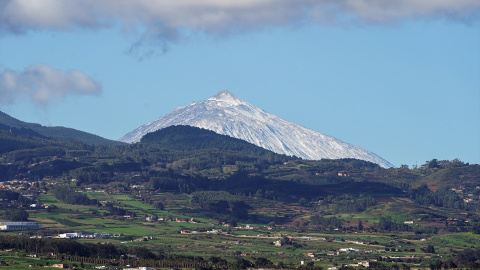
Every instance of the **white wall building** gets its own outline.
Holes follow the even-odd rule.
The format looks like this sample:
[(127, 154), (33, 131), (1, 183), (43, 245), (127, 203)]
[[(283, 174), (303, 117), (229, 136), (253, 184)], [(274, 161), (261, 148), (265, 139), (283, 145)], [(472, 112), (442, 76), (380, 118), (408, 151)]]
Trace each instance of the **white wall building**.
[(34, 222), (0, 222), (0, 230), (4, 231), (7, 230), (30, 230), (41, 229), (42, 227), (36, 224), (38, 223)]
[(68, 233), (60, 234), (59, 233), (58, 238), (79, 238), (83, 237), (83, 233), (81, 232), (75, 232), (73, 233)]

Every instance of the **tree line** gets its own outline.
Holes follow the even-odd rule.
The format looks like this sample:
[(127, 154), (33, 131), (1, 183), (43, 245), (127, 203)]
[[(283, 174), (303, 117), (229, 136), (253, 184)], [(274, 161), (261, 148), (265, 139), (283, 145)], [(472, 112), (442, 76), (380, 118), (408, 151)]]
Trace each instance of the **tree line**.
[[(71, 261), (108, 264), (124, 266), (128, 265), (135, 266), (165, 267), (186, 268), (215, 269), (245, 269), (255, 267), (263, 267), (283, 269), (296, 269), (297, 265), (279, 263), (275, 265), (267, 259), (260, 257), (253, 258), (252, 261), (242, 258), (238, 258), (232, 261), (228, 261), (218, 257), (212, 257), (205, 259), (199, 256), (194, 257), (162, 254), (156, 254), (144, 247), (130, 247), (108, 243), (82, 243), (66, 239), (59, 239), (45, 238), (41, 239), (16, 236), (0, 236), (0, 249), (13, 249), (46, 256), (52, 253), (54, 258), (64, 261)], [(131, 258), (136, 255), (136, 259)]]
[(73, 189), (69, 187), (65, 186), (57, 186), (52, 192), (56, 199), (57, 199), (65, 203), (77, 205), (98, 205), (98, 201), (94, 199), (90, 199), (86, 194), (77, 192)]

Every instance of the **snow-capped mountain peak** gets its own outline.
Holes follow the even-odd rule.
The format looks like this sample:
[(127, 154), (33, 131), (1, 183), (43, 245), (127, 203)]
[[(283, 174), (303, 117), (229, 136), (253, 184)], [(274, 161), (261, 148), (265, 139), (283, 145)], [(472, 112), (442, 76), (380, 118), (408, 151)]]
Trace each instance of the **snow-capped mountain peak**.
[(240, 99), (228, 91), (224, 90), (206, 100), (192, 103), (186, 106), (178, 108), (150, 123), (144, 125), (126, 134), (119, 141), (130, 143), (138, 142), (146, 134), (172, 125), (188, 125), (211, 130), (217, 133), (244, 140), (256, 145), (280, 154), (292, 155), (306, 159), (316, 160), (325, 159), (354, 158), (374, 162), (383, 167), (393, 167), (392, 164), (373, 153), (361, 148), (341, 141), (337, 139), (287, 121), (260, 109)]
[(208, 99), (210, 101), (216, 101), (225, 102), (229, 104), (230, 105), (237, 105), (244, 104), (245, 102), (238, 98), (227, 90), (222, 90), (214, 96)]

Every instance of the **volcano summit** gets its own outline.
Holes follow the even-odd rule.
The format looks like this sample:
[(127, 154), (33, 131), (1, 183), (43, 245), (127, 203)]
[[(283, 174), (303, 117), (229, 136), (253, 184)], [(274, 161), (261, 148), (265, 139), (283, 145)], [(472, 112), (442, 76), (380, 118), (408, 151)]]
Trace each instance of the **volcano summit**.
[(284, 120), (250, 104), (238, 98), (229, 92), (225, 90), (206, 100), (192, 103), (186, 106), (178, 108), (150, 123), (144, 125), (124, 135), (119, 141), (130, 143), (138, 142), (146, 134), (169, 126), (180, 125), (188, 125), (211, 130), (217, 133), (241, 139), (276, 153), (299, 157), (310, 160), (352, 158), (369, 161), (378, 164), (384, 168), (393, 167), (392, 164), (375, 154), (359, 147), (341, 141), (335, 138)]

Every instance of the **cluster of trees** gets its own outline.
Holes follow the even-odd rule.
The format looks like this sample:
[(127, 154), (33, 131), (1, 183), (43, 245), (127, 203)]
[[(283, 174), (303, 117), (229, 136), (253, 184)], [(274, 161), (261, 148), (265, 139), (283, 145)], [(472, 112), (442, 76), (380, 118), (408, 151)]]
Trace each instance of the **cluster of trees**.
[(79, 167), (84, 166), (84, 164), (80, 163), (75, 160), (71, 161), (67, 160), (58, 159), (54, 160), (40, 164), (36, 164), (35, 166), (29, 168), (28, 175), (35, 176), (35, 179), (42, 179), (44, 176), (57, 177), (67, 173), (71, 170), (75, 169)]
[(11, 221), (28, 221), (29, 215), (25, 210), (21, 209), (7, 209), (5, 212), (5, 218)]
[(102, 162), (96, 164), (92, 166), (90, 165), (84, 165), (84, 167), (77, 168), (68, 172), (70, 178), (76, 179), (76, 185), (91, 184), (107, 184), (111, 182), (130, 182), (133, 180), (137, 182), (149, 181), (144, 178), (136, 179), (132, 179), (129, 173), (142, 171), (142, 165), (132, 160), (128, 159), (128, 160), (116, 162), (110, 165), (108, 163)]
[[(398, 223), (392, 220), (393, 219), (389, 216), (385, 216), (387, 217), (380, 217), (379, 221), (376, 225), (375, 227), (380, 230), (382, 231), (391, 232), (410, 232), (414, 231), (416, 235), (417, 234), (434, 234), (438, 233), (439, 228), (438, 227), (430, 226), (412, 227), (406, 224), (402, 223)], [(430, 253), (434, 253), (429, 248), (426, 252)]]
[(13, 191), (10, 190), (0, 189), (0, 199), (2, 199), (2, 201), (7, 201), (18, 200), (20, 196), (20, 193)]
[(14, 175), (17, 170), (17, 167), (6, 165), (1, 165), (0, 163), (0, 178), (3, 179), (8, 179), (10, 175)]
[[(250, 196), (250, 197), (254, 196), (256, 198), (262, 198), (272, 200), (276, 200), (275, 193), (275, 192), (271, 190), (267, 190), (263, 191), (262, 189), (258, 189), (255, 193), (254, 195)], [(249, 195), (251, 195), (250, 193)]]
[(462, 167), (470, 165), (469, 164), (462, 161), (457, 158), (450, 161), (448, 160), (443, 160), (433, 159), (429, 161), (426, 161), (424, 165), (422, 165), (423, 168), (427, 168), (431, 169), (435, 168), (439, 169), (448, 168)]
[(92, 166), (87, 166), (89, 167), (83, 167), (79, 168), (69, 171), (69, 177), (76, 180), (77, 185), (87, 184), (102, 183), (108, 183), (111, 181), (111, 177), (113, 177), (113, 173), (111, 174), (103, 172), (100, 168)]
[(412, 231), (412, 227), (408, 226), (407, 224), (397, 223), (393, 221), (391, 217), (387, 216), (385, 217), (380, 217), (379, 221), (376, 226), (379, 229), (383, 231)]
[(455, 254), (456, 259), (460, 264), (465, 266), (470, 269), (479, 269), (480, 267), (480, 263), (477, 262), (480, 261), (480, 248), (475, 248), (477, 249), (466, 249)]
[(465, 209), (466, 207), (463, 199), (458, 196), (454, 191), (447, 189), (443, 189), (435, 191), (437, 192), (432, 192), (426, 185), (422, 185), (422, 186), (416, 189), (410, 190), (409, 194), (410, 198), (420, 204), (425, 205), (433, 205), (441, 207), (451, 208), (456, 209)]
[(137, 215), (134, 212), (126, 210), (122, 208), (112, 206), (114, 205), (112, 204), (107, 204), (105, 205), (108, 212), (107, 211), (106, 215), (119, 216), (123, 216), (128, 215), (134, 217)]
[(156, 175), (151, 177), (149, 182), (152, 189), (155, 190), (159, 190), (163, 192), (168, 191), (168, 192), (183, 193), (191, 193), (199, 190), (203, 190), (208, 189), (210, 183), (214, 183), (214, 181), (198, 176), (181, 175), (177, 174), (172, 170), (170, 170), (166, 173), (156, 173)]
[(192, 193), (192, 202), (197, 204), (204, 209), (217, 213), (224, 214), (229, 214), (236, 218), (244, 220), (248, 218), (248, 211), (251, 207), (238, 197), (227, 192), (223, 191), (200, 191)]
[(310, 225), (317, 226), (323, 228), (342, 228), (342, 224), (344, 221), (344, 220), (334, 217), (326, 218), (319, 215), (315, 215), (311, 217), (310, 221)]
[(148, 193), (142, 192), (141, 194), (141, 198), (142, 202), (152, 205), (155, 208), (160, 210), (164, 210), (165, 206), (164, 206), (163, 202), (154, 196), (152, 196)]
[(373, 206), (377, 204), (376, 200), (371, 196), (365, 195), (361, 195), (357, 196), (346, 194), (337, 196), (333, 195), (328, 196), (323, 199), (322, 204), (329, 205), (333, 205), (333, 211), (337, 213), (356, 213), (365, 211), (368, 207)]
[(90, 199), (87, 195), (83, 193), (79, 193), (72, 189), (66, 186), (57, 186), (53, 191), (53, 195), (59, 200), (65, 203), (77, 205), (98, 205), (98, 201), (94, 199)]
[(480, 222), (475, 222), (474, 224), (473, 222), (472, 229), (472, 233), (476, 234), (480, 234)]

